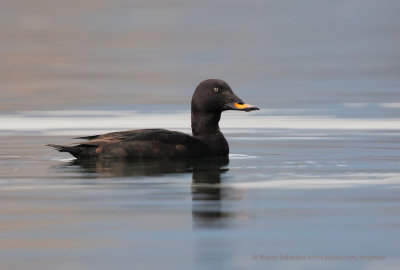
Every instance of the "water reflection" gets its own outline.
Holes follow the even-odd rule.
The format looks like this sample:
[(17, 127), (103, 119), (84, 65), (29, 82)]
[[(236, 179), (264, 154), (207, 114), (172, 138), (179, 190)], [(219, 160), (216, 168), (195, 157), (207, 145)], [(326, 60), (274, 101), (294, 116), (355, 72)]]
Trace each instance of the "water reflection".
[(80, 172), (101, 178), (108, 177), (114, 178), (119, 177), (152, 176), (157, 175), (177, 174), (192, 173), (192, 183), (191, 188), (192, 202), (192, 215), (195, 228), (200, 228), (207, 227), (218, 228), (226, 226), (226, 218), (230, 217), (234, 214), (223, 210), (222, 201), (228, 191), (220, 187), (221, 179), (221, 175), (229, 170), (227, 166), (229, 163), (229, 158), (211, 158), (207, 159), (203, 159), (156, 161), (131, 161), (109, 160), (74, 160), (68, 165), (77, 166), (83, 170)]
[(228, 165), (229, 161), (228, 159), (209, 159), (202, 162), (197, 163), (193, 166), (192, 187), (192, 198), (193, 202), (192, 207), (192, 214), (195, 226), (200, 227), (213, 227), (217, 228), (226, 226), (226, 218), (232, 216), (232, 213), (224, 210), (222, 206), (222, 199), (227, 197), (228, 193), (227, 189), (222, 189), (219, 184), (221, 183), (221, 174), (229, 170), (226, 166)]
[(184, 160), (178, 161), (135, 161), (113, 160), (74, 160), (69, 164), (77, 166), (77, 165), (82, 168), (82, 172), (93, 174), (99, 178), (110, 177), (122, 177), (145, 176), (149, 176), (179, 173), (189, 173), (192, 169), (192, 162)]

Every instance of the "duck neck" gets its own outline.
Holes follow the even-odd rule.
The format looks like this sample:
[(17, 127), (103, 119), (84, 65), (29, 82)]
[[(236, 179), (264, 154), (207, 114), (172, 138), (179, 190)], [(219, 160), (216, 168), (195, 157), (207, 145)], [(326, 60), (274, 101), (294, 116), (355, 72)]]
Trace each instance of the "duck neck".
[(229, 147), (227, 141), (222, 133), (219, 128), (219, 122), (221, 117), (221, 113), (197, 111), (196, 109), (192, 109), (191, 117), (192, 125), (191, 123), (193, 136), (199, 139), (208, 146), (213, 155), (222, 156), (227, 156), (229, 153)]
[(195, 109), (192, 109), (191, 116), (191, 122), (192, 132), (193, 136), (198, 137), (203, 137), (214, 136), (220, 134), (219, 123), (221, 117), (221, 113), (200, 112)]

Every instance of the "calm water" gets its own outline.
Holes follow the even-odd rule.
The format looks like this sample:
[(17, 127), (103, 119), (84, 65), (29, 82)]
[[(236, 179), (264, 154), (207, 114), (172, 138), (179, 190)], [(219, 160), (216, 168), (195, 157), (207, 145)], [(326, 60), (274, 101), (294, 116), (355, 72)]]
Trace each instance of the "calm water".
[[(119, 269), (250, 269), (398, 269), (400, 264), (400, 47), (400, 1), (214, 1), (188, 2), (172, 0), (164, 1), (66, 1), (42, 0), (0, 1), (0, 245), (0, 269), (67, 269), (88, 270)], [(230, 159), (188, 160), (161, 162), (78, 162), (67, 154), (54, 151), (44, 144), (73, 142), (73, 137), (127, 129), (161, 127), (190, 133), (189, 101), (196, 84), (209, 77), (218, 77), (227, 81), (239, 96), (263, 110), (251, 113), (225, 112), (220, 125), (231, 147)]]
[[(229, 127), (233, 117), (244, 113), (228, 113), (222, 121), (231, 149), (229, 160), (214, 159), (159, 162), (78, 162), (66, 154), (53, 151), (43, 146), (47, 143), (68, 142), (73, 135), (94, 134), (95, 130), (81, 129), (79, 118), (91, 123), (100, 122), (106, 126), (128, 125), (125, 114), (102, 118), (81, 112), (76, 116), (59, 113), (58, 123), (69, 128), (65, 130), (49, 125), (47, 131), (41, 126), (42, 120), (51, 124), (55, 116), (42, 113), (35, 116), (14, 116), (14, 123), (30, 120), (32, 127), (26, 125), (18, 131), (2, 131), (0, 146), (1, 220), (1, 269), (88, 269), (175, 268), (177, 264), (189, 269), (241, 269), (245, 268), (312, 269), (395, 269), (399, 263), (400, 219), (400, 178), (399, 125), (394, 123), (391, 130), (382, 128), (382, 122), (369, 122), (370, 128), (357, 127), (351, 128), (343, 121), (341, 129), (333, 119), (307, 119), (317, 126), (331, 125), (331, 129), (314, 127), (298, 128), (292, 124), (303, 120), (293, 119), (283, 122), (278, 116), (279, 123), (288, 128), (263, 128), (262, 124), (271, 125), (275, 117), (266, 122), (261, 113), (246, 114), (236, 122), (243, 128)], [(144, 118), (142, 125), (167, 125), (158, 115), (137, 115), (132, 117)], [(171, 128), (187, 131), (181, 128), (188, 120), (184, 114), (166, 115), (175, 121)], [(352, 258), (329, 259), (324, 256), (350, 256)], [(306, 256), (289, 260), (279, 256)], [(358, 256), (382, 256), (362, 259)], [(278, 256), (267, 260), (263, 256)], [(307, 256), (323, 256), (316, 259)]]

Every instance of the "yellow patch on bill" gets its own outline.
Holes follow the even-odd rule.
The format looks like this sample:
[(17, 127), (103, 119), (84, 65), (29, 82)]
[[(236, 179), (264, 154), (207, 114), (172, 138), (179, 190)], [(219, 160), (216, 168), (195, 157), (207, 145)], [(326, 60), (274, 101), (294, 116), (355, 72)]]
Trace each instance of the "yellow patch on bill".
[(239, 109), (243, 109), (251, 107), (250, 105), (246, 104), (244, 104), (234, 103), (234, 106)]

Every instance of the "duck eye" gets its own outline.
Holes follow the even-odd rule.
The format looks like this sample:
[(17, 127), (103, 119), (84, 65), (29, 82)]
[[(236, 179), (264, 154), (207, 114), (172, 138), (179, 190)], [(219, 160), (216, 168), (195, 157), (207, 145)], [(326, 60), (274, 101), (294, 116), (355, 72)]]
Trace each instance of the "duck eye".
[(212, 90), (214, 90), (214, 92), (218, 92), (219, 90), (220, 89), (216, 87)]

